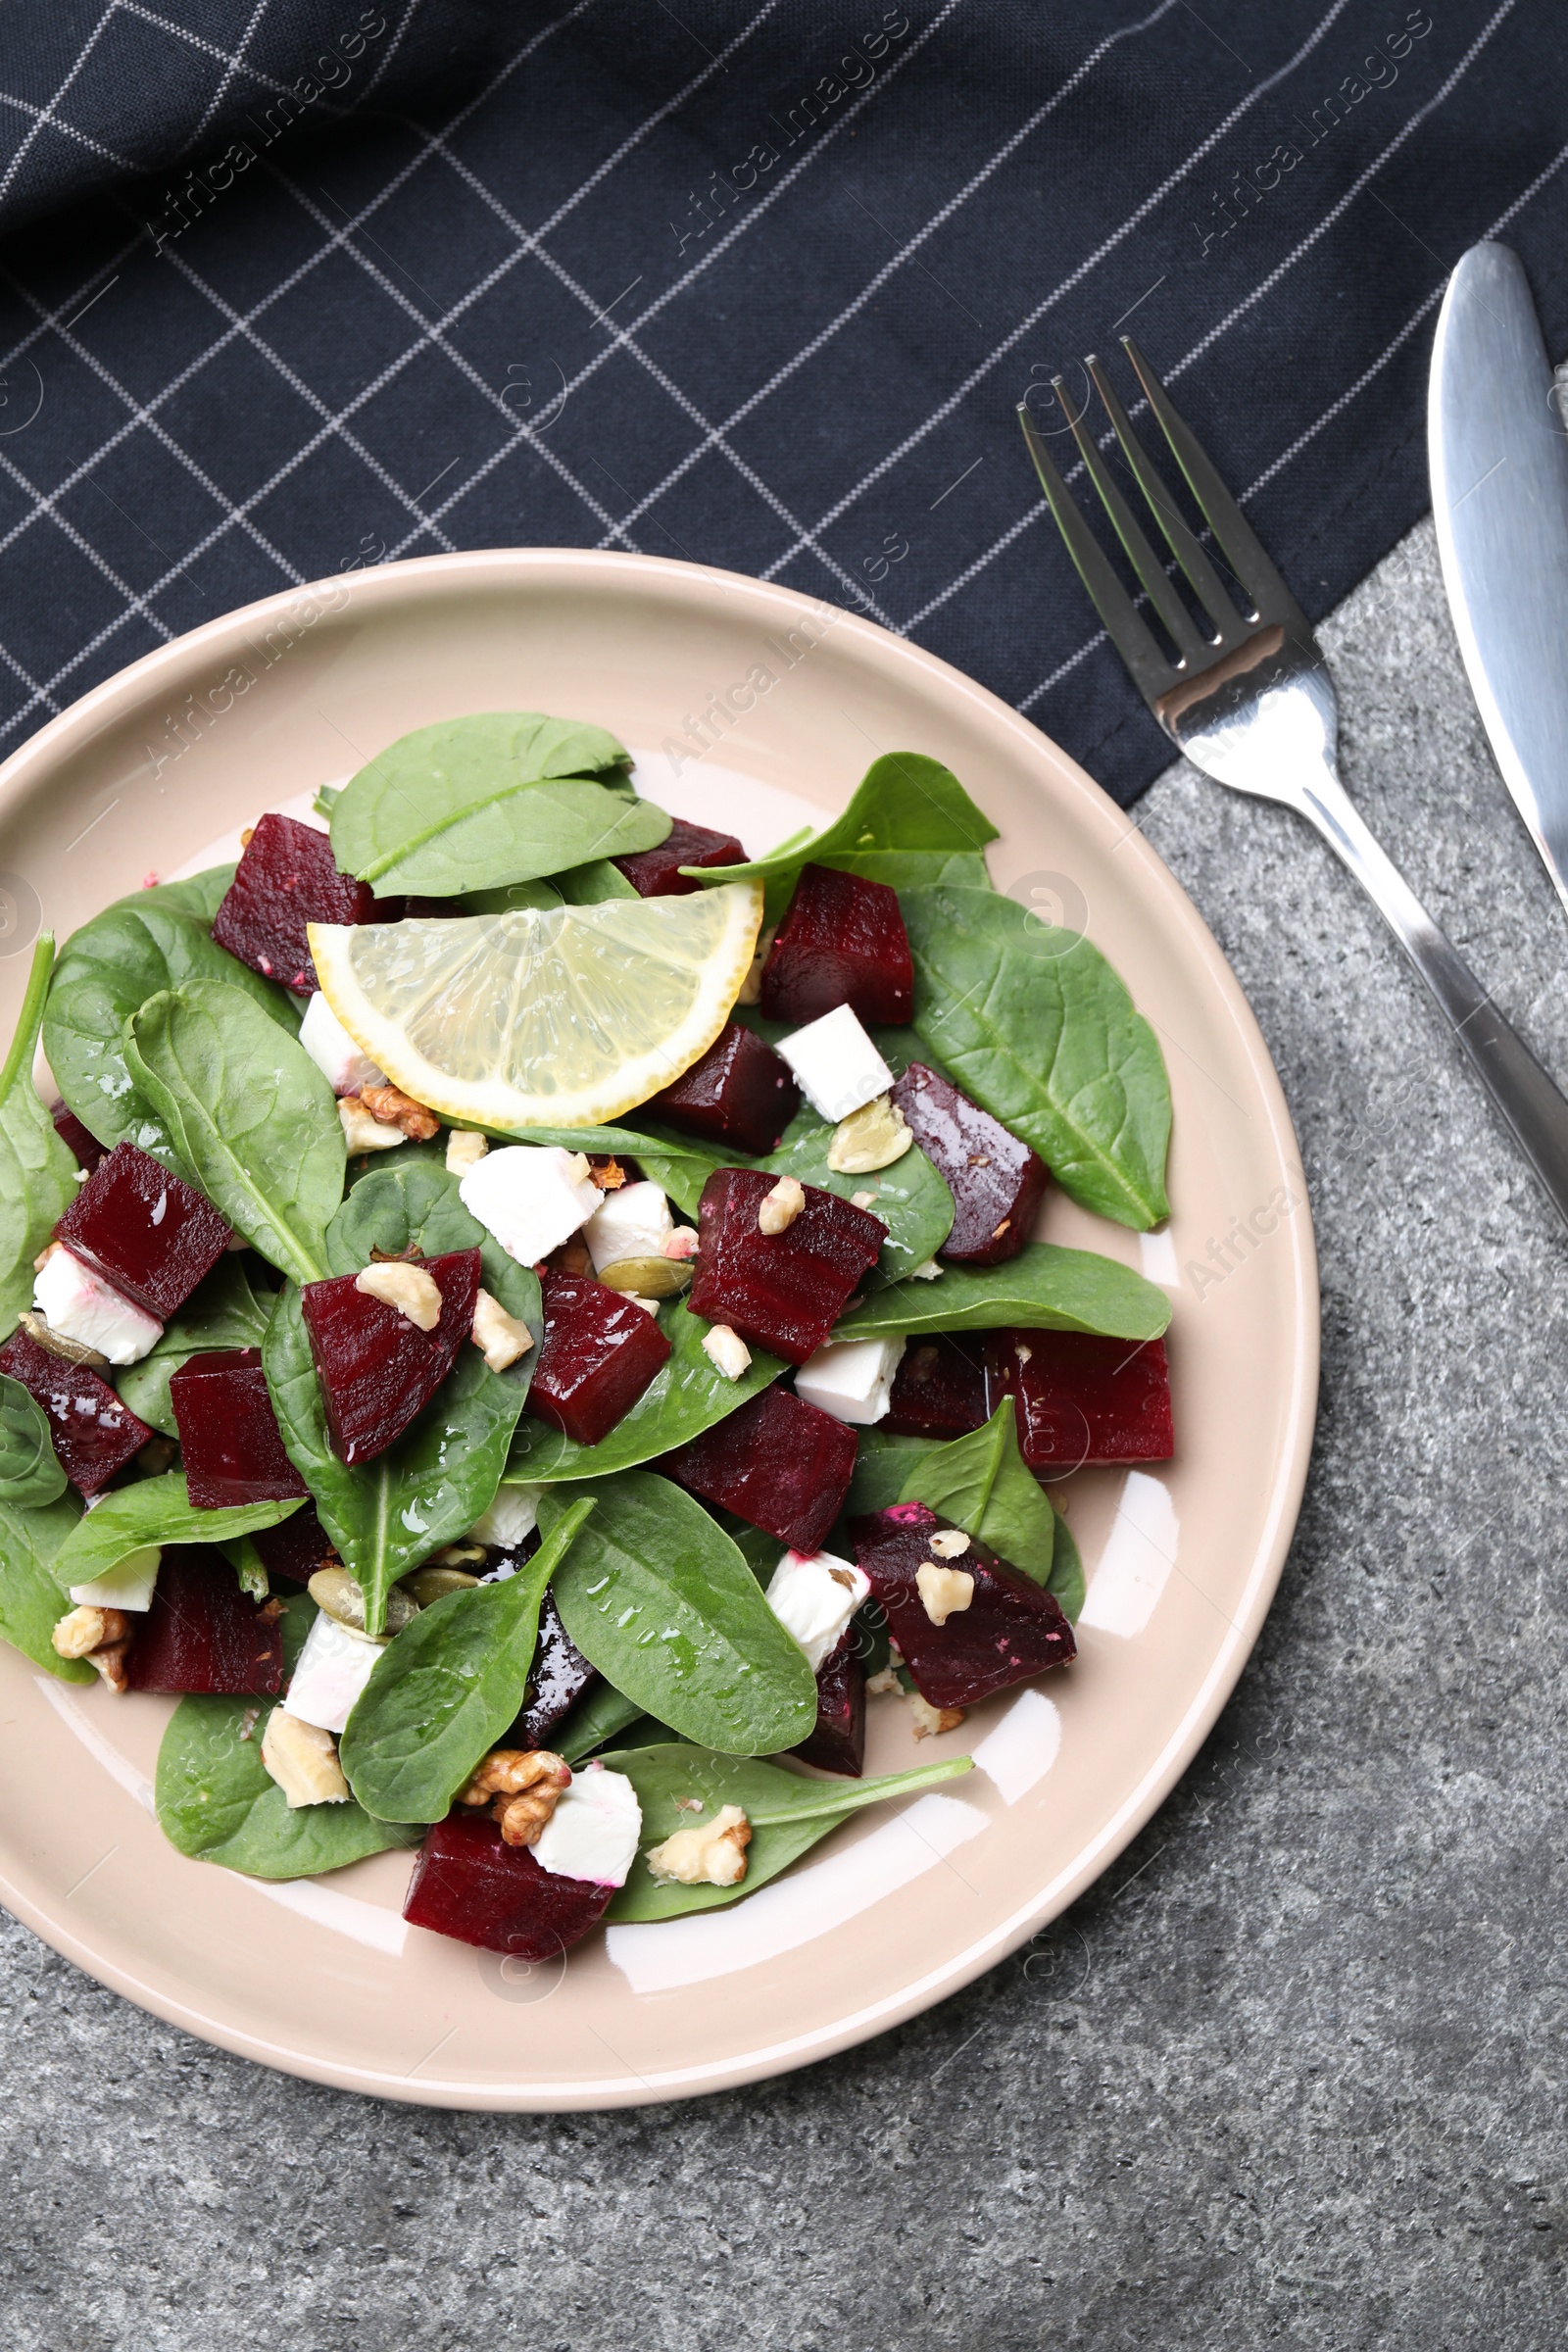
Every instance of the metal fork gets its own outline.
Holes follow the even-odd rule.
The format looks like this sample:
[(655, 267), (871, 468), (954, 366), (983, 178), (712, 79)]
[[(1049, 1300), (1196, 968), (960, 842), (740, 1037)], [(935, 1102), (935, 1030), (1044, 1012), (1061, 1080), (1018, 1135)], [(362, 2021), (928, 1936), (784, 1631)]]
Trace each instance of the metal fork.
[(1214, 633), (1200, 629), (1080, 416), (1074, 417), (1061, 377), (1053, 382), (1085, 467), (1175, 656), (1162, 649), (1084, 519), (1025, 405), (1018, 407), (1024, 435), (1055, 520), (1092, 601), (1154, 717), (1194, 766), (1237, 791), (1289, 807), (1312, 823), (1373, 899), (1422, 977), (1559, 1214), (1568, 1224), (1568, 1102), (1508, 1023), (1379, 844), (1349, 800), (1338, 775), (1336, 689), (1310, 625), (1209, 460), (1132, 339), (1121, 338), (1148, 403), (1233, 576), (1243, 609), (1151, 462), (1098, 358), (1084, 362), (1136, 483)]

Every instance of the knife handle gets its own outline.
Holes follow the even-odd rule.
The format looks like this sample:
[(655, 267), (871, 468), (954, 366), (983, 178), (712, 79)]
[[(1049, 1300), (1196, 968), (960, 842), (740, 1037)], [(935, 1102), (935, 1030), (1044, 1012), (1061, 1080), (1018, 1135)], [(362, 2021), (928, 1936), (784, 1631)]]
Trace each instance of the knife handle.
[(1434, 921), (1365, 823), (1331, 769), (1296, 802), (1364, 887), (1396, 934), (1449, 1023), (1455, 1037), (1563, 1221), (1568, 1226), (1568, 1100), (1507, 1022), (1440, 926)]

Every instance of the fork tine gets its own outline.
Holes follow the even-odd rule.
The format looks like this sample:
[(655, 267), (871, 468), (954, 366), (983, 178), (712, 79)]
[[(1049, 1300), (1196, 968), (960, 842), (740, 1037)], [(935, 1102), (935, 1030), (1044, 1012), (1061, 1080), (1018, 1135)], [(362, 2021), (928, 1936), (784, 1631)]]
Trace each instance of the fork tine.
[(1244, 641), (1250, 627), (1238, 617), (1236, 604), (1197, 537), (1178, 511), (1171, 494), (1138, 437), (1110, 380), (1098, 358), (1090, 354), (1084, 365), (1103, 403), (1122, 452), (1177, 561), (1212, 619), (1226, 650)]
[(1075, 504), (1024, 403), (1019, 403), (1018, 414), (1023, 433), (1046, 496), (1070, 556), (1107, 632), (1147, 701), (1152, 703), (1176, 683), (1180, 674), (1163, 655)]
[(1059, 375), (1051, 380), (1064, 413), (1068, 413), (1070, 428), (1085, 466), (1144, 588), (1184, 661), (1190, 662), (1212, 651), (1211, 641), (1204, 641), (1172, 585), (1162, 564), (1121, 491), (1107, 469), (1094, 436), (1086, 425), (1084, 416), (1071, 417), (1064, 380)]
[(1203, 515), (1250, 598), (1257, 614), (1267, 621), (1307, 625), (1291, 592), (1258, 541), (1215, 466), (1169, 399), (1157, 375), (1131, 337), (1123, 337), (1121, 342), (1145, 394)]

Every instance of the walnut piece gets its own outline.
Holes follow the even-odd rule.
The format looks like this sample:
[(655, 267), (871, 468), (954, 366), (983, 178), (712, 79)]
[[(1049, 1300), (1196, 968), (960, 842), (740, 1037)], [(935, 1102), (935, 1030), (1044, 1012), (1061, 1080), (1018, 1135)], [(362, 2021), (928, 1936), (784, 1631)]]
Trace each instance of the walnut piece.
[(752, 1360), (750, 1350), (732, 1328), (718, 1323), (710, 1327), (702, 1342), (704, 1350), (720, 1373), (729, 1380), (739, 1380), (749, 1368)]
[(436, 1281), (423, 1266), (392, 1260), (369, 1265), (356, 1277), (355, 1289), (394, 1307), (406, 1320), (424, 1333), (433, 1330), (440, 1319), (442, 1299)]
[(129, 1634), (128, 1617), (118, 1609), (79, 1604), (58, 1621), (52, 1629), (51, 1642), (56, 1653), (67, 1659), (82, 1659), (105, 1645), (122, 1642)]
[(361, 1100), (376, 1122), (397, 1127), (408, 1140), (428, 1141), (438, 1132), (439, 1121), (433, 1113), (394, 1085), (386, 1083), (361, 1088)]
[(473, 1344), (480, 1348), (487, 1366), (494, 1372), (502, 1372), (529, 1350), (534, 1343), (526, 1324), (511, 1315), (490, 1293), (480, 1288), (477, 1293), (470, 1336)]
[(759, 1230), (764, 1235), (775, 1236), (785, 1232), (796, 1220), (805, 1207), (805, 1189), (799, 1180), (786, 1175), (778, 1178), (773, 1187), (760, 1202), (758, 1215)]
[(292, 1715), (279, 1705), (270, 1715), (260, 1748), (261, 1761), (272, 1780), (282, 1788), (290, 1810), (320, 1803), (348, 1802), (351, 1792), (339, 1763), (336, 1745), (330, 1734)]
[(745, 1878), (752, 1829), (745, 1811), (729, 1803), (709, 1821), (675, 1832), (645, 1856), (650, 1873), (662, 1884), (735, 1886)]
[(489, 1146), (486, 1137), (475, 1132), (453, 1129), (449, 1134), (445, 1153), (445, 1165), (448, 1172), (464, 1175), (488, 1153)]
[(589, 1158), (588, 1178), (602, 1194), (622, 1189), (627, 1181), (625, 1171), (613, 1156), (596, 1155)]
[(967, 1610), (972, 1603), (975, 1578), (969, 1572), (927, 1560), (917, 1569), (915, 1582), (927, 1616), (934, 1626), (943, 1627), (950, 1615)]
[(960, 1556), (970, 1548), (971, 1540), (968, 1534), (959, 1529), (954, 1528), (936, 1532), (929, 1540), (929, 1550), (938, 1560), (951, 1560)]
[(352, 1153), (383, 1151), (400, 1146), (408, 1140), (399, 1127), (379, 1123), (359, 1095), (351, 1094), (338, 1098), (337, 1106), (348, 1151)]
[(550, 1751), (498, 1748), (488, 1752), (459, 1794), (458, 1802), (471, 1806), (490, 1805), (493, 1818), (498, 1822), (504, 1842), (515, 1846), (533, 1846), (553, 1814), (560, 1796), (572, 1781), (571, 1769), (563, 1758)]
[(672, 1260), (685, 1261), (695, 1258), (699, 1250), (699, 1235), (695, 1228), (688, 1226), (678, 1226), (664, 1241), (661, 1254)]
[(958, 1728), (964, 1720), (964, 1710), (957, 1708), (936, 1708), (916, 1690), (905, 1693), (913, 1719), (912, 1725), (913, 1737), (917, 1740), (944, 1734)]

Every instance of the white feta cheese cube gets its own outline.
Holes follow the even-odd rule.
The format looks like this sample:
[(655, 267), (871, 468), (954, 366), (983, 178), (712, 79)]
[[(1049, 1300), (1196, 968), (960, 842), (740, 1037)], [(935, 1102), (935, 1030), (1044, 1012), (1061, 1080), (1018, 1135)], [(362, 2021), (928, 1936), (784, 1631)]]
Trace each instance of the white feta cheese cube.
[(336, 1096), (358, 1094), (365, 1085), (386, 1085), (385, 1075), (363, 1051), (335, 1015), (325, 996), (318, 991), (309, 998), (299, 1034), (300, 1045), (327, 1080)]
[(308, 1635), (286, 1693), (287, 1711), (299, 1720), (334, 1734), (342, 1734), (351, 1711), (368, 1680), (385, 1644), (351, 1629), (323, 1611), (318, 1613)]
[(582, 1229), (596, 1274), (609, 1266), (634, 1258), (661, 1257), (674, 1228), (667, 1196), (658, 1184), (644, 1179), (604, 1195), (600, 1205)]
[(161, 1547), (154, 1545), (133, 1551), (95, 1578), (68, 1589), (73, 1602), (100, 1608), (115, 1608), (126, 1613), (143, 1613), (149, 1609), (161, 1561)]
[(837, 1645), (855, 1613), (870, 1593), (869, 1580), (858, 1566), (826, 1551), (808, 1556), (792, 1550), (784, 1553), (764, 1595), (775, 1616), (802, 1647), (814, 1674)]
[(838, 1123), (893, 1086), (892, 1072), (850, 1006), (841, 1005), (779, 1041), (776, 1050), (786, 1060), (811, 1104), (823, 1118)]
[(510, 1146), (489, 1152), (461, 1179), (460, 1196), (469, 1211), (518, 1263), (532, 1266), (571, 1237), (599, 1210), (602, 1195), (588, 1178), (585, 1157), (555, 1147)]
[(819, 1348), (796, 1374), (797, 1396), (849, 1425), (865, 1426), (881, 1420), (889, 1410), (891, 1386), (907, 1343), (902, 1335), (883, 1338), (831, 1343)]
[(469, 1532), (469, 1540), (474, 1543), (510, 1549), (516, 1548), (537, 1526), (537, 1504), (543, 1490), (540, 1486), (502, 1485), (490, 1506)]
[(750, 1367), (752, 1360), (751, 1351), (735, 1331), (727, 1325), (711, 1325), (704, 1335), (702, 1345), (705, 1352), (723, 1377), (732, 1381), (739, 1381)]
[(126, 1366), (143, 1358), (162, 1336), (163, 1324), (133, 1303), (64, 1247), (55, 1247), (34, 1279), (33, 1305), (55, 1333), (100, 1352), (112, 1365)]
[(631, 1781), (595, 1760), (577, 1769), (532, 1849), (535, 1861), (547, 1872), (605, 1885), (623, 1886), (637, 1853), (642, 1822), (641, 1807)]

